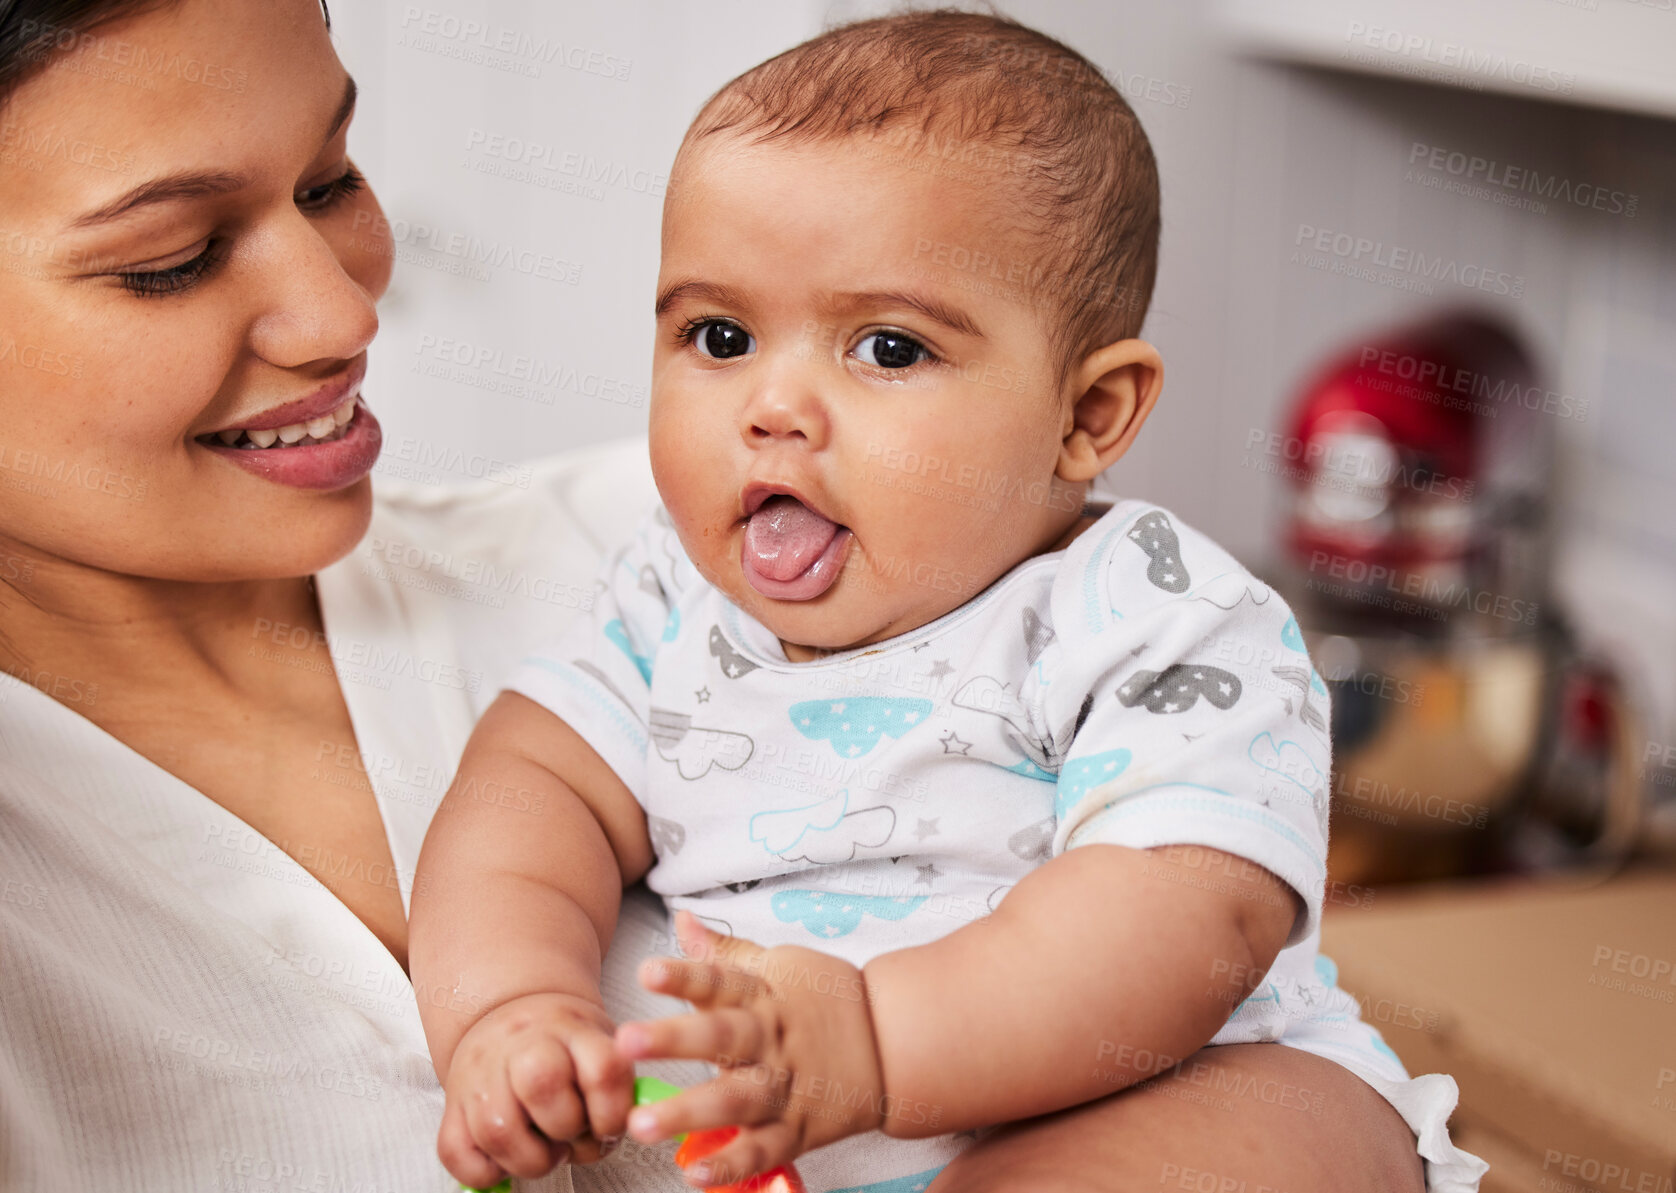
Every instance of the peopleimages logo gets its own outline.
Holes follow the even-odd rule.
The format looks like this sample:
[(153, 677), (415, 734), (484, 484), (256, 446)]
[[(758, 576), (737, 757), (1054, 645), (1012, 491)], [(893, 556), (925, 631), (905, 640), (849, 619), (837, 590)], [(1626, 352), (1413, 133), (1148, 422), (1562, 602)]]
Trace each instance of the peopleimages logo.
[(670, 182), (666, 173), (635, 167), (615, 159), (602, 159), (583, 152), (567, 150), (548, 143), (473, 128), (468, 131), (466, 145), (467, 153), (477, 153), (529, 171), (536, 170), (564, 177), (593, 188), (589, 193), (592, 197), (603, 198), (603, 188), (615, 188), (662, 199)]
[[(1439, 67), (1478, 79), (1494, 79), (1561, 95), (1571, 95), (1575, 85), (1575, 72), (1559, 71), (1495, 51), (1483, 51), (1458, 43), (1354, 20), (1347, 24), (1345, 56), (1364, 61), (1374, 57), (1358, 51), (1373, 50), (1392, 58), (1413, 60), (1415, 66)], [(1402, 73), (1428, 73), (1421, 70)]]
[[(422, 254), (428, 253), (455, 260), (476, 270), (470, 275), (487, 281), (486, 269), (508, 269), (530, 277), (573, 285), (580, 284), (582, 266), (551, 253), (530, 249), (463, 231), (450, 231), (422, 223), (362, 211), (355, 214), (352, 221), (353, 231), (366, 233), (360, 244), (369, 250), (381, 245), (386, 237), (393, 244), (398, 259), (429, 266)], [(411, 254), (403, 254), (403, 249), (414, 250)]]
[(1483, 157), (1415, 141), (1410, 148), (1408, 164), (1466, 184), (1481, 184), (1558, 203), (1565, 203), (1632, 218), (1638, 213), (1639, 195), (1585, 182), (1581, 182)]
[[(630, 77), (633, 61), (599, 49), (463, 17), (438, 10), (409, 5), (404, 8), (398, 45), (473, 61), (472, 57), (448, 50), (449, 43), (485, 54), (505, 56), (485, 59), (485, 65), (494, 65), (521, 58), (527, 65), (556, 65), (575, 71), (625, 81)], [(539, 77), (535, 71), (526, 70), (521, 72)]]
[[(1464, 610), (1534, 627), (1540, 610), (1538, 602), (1473, 588), (1466, 583), (1446, 582), (1424, 573), (1317, 550), (1312, 552), (1308, 568), (1311, 575), (1305, 586), (1330, 596), (1342, 596), (1407, 612), (1418, 612), (1439, 618), (1447, 616), (1449, 610)], [(1325, 576), (1342, 583), (1333, 585)]]
[(1589, 399), (1545, 389), (1536, 384), (1524, 385), (1507, 378), (1498, 378), (1475, 370), (1373, 346), (1363, 346), (1358, 365), (1402, 382), (1414, 382), (1417, 387), (1416, 395), (1437, 390), (1447, 391), (1483, 400), (1474, 412), (1494, 416), (1501, 406), (1509, 404), (1575, 421), (1586, 420), (1591, 403)]
[(1311, 251), (1354, 268), (1377, 268), (1425, 282), (1453, 284), (1501, 296), (1522, 297), (1525, 287), (1525, 278), (1476, 263), (1465, 263), (1441, 256), (1430, 257), (1420, 250), (1300, 222), (1294, 240), (1295, 249)]

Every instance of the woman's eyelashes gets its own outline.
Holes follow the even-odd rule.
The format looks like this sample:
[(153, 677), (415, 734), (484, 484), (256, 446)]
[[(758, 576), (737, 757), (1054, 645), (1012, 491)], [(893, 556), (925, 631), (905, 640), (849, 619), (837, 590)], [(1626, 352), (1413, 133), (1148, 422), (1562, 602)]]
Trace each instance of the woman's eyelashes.
[[(727, 360), (747, 355), (757, 350), (756, 340), (739, 324), (729, 319), (707, 317), (684, 322), (675, 332), (678, 341), (689, 345), (702, 356), (718, 360)], [(866, 333), (850, 352), (862, 364), (881, 370), (902, 370), (935, 358), (933, 353), (915, 337), (896, 329), (882, 329)]]
[(202, 280), (219, 264), (223, 254), (223, 242), (217, 239), (211, 239), (205, 243), (204, 249), (189, 260), (158, 270), (121, 272), (115, 275), (128, 292), (140, 297), (178, 293), (188, 289)]
[(296, 201), (299, 208), (312, 211), (322, 210), (361, 191), (366, 185), (365, 177), (351, 165), (338, 177), (328, 182), (299, 193)]
[[(206, 278), (221, 262), (225, 254), (226, 242), (219, 238), (209, 238), (201, 252), (186, 261), (157, 270), (132, 270), (119, 272), (114, 275), (126, 290), (139, 297), (175, 294), (188, 290)], [(312, 214), (327, 210), (364, 189), (366, 179), (351, 165), (341, 174), (330, 181), (297, 193), (295, 201), (299, 209)]]

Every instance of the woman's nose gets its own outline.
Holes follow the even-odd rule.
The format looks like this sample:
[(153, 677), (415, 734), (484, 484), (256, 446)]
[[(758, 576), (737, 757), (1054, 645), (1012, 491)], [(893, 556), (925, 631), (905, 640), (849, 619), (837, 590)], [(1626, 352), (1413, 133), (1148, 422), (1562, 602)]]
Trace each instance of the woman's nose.
[(742, 434), (748, 446), (761, 447), (782, 443), (792, 443), (811, 450), (818, 450), (826, 446), (830, 432), (829, 412), (808, 369), (809, 362), (789, 361), (758, 369), (749, 382), (754, 386), (742, 414)]
[(288, 369), (324, 359), (351, 359), (367, 349), (379, 327), (374, 297), (347, 272), (331, 244), (301, 213), (263, 247), (268, 266), (260, 271), (255, 283), (262, 287), (263, 303), (251, 329), (252, 348), (266, 361)]

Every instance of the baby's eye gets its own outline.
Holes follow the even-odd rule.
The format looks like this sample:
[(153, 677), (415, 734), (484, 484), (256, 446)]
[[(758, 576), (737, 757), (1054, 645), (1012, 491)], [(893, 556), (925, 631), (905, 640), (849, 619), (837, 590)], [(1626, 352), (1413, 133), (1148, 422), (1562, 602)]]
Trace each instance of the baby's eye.
[(716, 359), (729, 359), (748, 354), (755, 350), (755, 341), (743, 328), (736, 324), (719, 320), (707, 320), (692, 328), (689, 334), (690, 341), (701, 354)]
[(867, 335), (855, 349), (856, 354), (863, 363), (887, 369), (900, 369), (910, 367), (929, 355), (927, 349), (914, 339), (901, 332), (879, 331)]

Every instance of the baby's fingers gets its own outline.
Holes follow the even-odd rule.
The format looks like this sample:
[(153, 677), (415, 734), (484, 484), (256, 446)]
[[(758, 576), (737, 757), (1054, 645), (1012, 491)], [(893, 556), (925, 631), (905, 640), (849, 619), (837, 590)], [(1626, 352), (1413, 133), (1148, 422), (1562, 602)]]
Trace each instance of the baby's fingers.
[(759, 993), (762, 984), (757, 977), (731, 969), (712, 961), (669, 958), (651, 958), (641, 964), (639, 978), (643, 988), (688, 1001), (699, 1007), (739, 1006)]
[(538, 1132), (520, 1104), (509, 1083), (503, 1079), (487, 1088), (475, 1091), (465, 1099), (464, 1111), (467, 1128), (476, 1147), (507, 1172), (518, 1177), (533, 1178), (544, 1175), (557, 1163), (568, 1158), (570, 1150), (566, 1143), (551, 1141)]
[(696, 1162), (685, 1170), (684, 1177), (689, 1184), (698, 1187), (732, 1184), (792, 1161), (796, 1155), (796, 1128), (789, 1124), (777, 1121), (757, 1128), (743, 1130), (723, 1147)]
[(487, 1188), (502, 1178), (505, 1171), (474, 1143), (461, 1104), (455, 1098), (449, 1098), (438, 1137), (437, 1154), (446, 1169), (464, 1185), (476, 1188)]
[(767, 1122), (780, 1116), (786, 1110), (786, 1099), (774, 1088), (772, 1071), (765, 1065), (753, 1065), (708, 1082), (669, 1099), (635, 1109), (628, 1118), (629, 1134), (639, 1142), (652, 1144), (679, 1134), (728, 1126), (750, 1126)]
[(742, 1008), (726, 1008), (654, 1020), (630, 1022), (619, 1025), (616, 1034), (616, 1047), (627, 1059), (678, 1058), (709, 1060), (727, 1067), (760, 1059), (766, 1040), (766, 1028), (760, 1016)]
[(532, 1124), (550, 1141), (568, 1141), (588, 1128), (588, 1122), (582, 1101), (576, 1090), (576, 1078), (570, 1054), (559, 1040), (551, 1037), (538, 1037), (531, 1040), (507, 1062), (507, 1074), (511, 1092)]
[(627, 1116), (634, 1103), (634, 1063), (616, 1048), (613, 1036), (602, 1032), (590, 1032), (572, 1038), (569, 1043), (571, 1059), (577, 1073), (577, 1082), (586, 1104), (587, 1121), (594, 1136), (600, 1139), (619, 1137), (625, 1132)]

